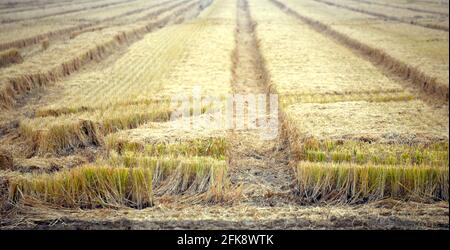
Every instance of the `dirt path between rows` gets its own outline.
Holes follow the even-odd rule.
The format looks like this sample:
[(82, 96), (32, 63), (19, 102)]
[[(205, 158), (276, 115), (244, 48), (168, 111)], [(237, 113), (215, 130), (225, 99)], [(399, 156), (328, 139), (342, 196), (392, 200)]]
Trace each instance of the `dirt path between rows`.
[[(260, 131), (253, 129), (248, 129), (248, 118), (241, 117), (237, 117), (235, 112), (235, 119), (244, 119), (245, 123), (244, 130), (235, 129), (230, 133), (229, 140), (231, 145), (229, 154), (230, 164), (230, 178), (233, 184), (237, 185), (242, 184), (244, 201), (263, 206), (267, 205), (272, 206), (281, 202), (291, 202), (291, 185), (294, 179), (291, 169), (288, 165), (288, 153), (280, 142), (279, 132), (277, 138), (269, 140), (260, 137)], [(250, 11), (248, 5), (247, 0), (237, 0), (237, 25), (235, 33), (236, 47), (233, 53), (233, 76), (232, 89), (234, 94), (268, 94), (267, 86), (269, 81), (262, 56), (259, 50), (257, 39), (255, 32), (255, 24), (251, 17)], [(246, 101), (246, 106), (245, 110), (249, 107)]]

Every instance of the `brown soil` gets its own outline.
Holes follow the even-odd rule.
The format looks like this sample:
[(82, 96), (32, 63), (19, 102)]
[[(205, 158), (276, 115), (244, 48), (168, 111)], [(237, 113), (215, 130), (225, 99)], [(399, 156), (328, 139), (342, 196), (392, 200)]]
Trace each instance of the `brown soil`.
[(11, 153), (5, 150), (1, 149), (0, 150), (0, 169), (4, 170), (9, 169), (11, 169), (13, 166), (13, 158)]

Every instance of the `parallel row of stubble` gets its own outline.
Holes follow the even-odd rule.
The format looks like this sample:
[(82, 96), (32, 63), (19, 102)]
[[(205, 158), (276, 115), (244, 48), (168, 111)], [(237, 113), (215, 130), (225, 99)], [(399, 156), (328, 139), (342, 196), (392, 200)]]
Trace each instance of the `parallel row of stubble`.
[(325, 8), (323, 4), (312, 1), (284, 1), (272, 0), (271, 2), (286, 13), (298, 19), (313, 29), (327, 36), (362, 55), (391, 74), (398, 76), (409, 81), (433, 97), (448, 102), (448, 83), (449, 79), (448, 70), (448, 43), (449, 35), (447, 31), (434, 30), (396, 22), (386, 22), (382, 20), (374, 20), (371, 16), (332, 6)]
[(20, 176), (9, 180), (9, 199), (16, 202), (22, 199), (34, 199), (56, 205), (67, 207), (96, 208), (101, 207), (128, 206), (138, 208), (143, 208), (154, 204), (154, 195), (184, 195), (194, 197), (200, 201), (215, 202), (221, 201), (227, 184), (226, 179), (226, 173), (227, 167), (225, 161), (202, 157), (180, 158), (170, 158), (140, 157), (133, 158), (134, 162), (127, 160), (121, 161), (115, 157), (113, 163), (102, 165), (98, 164), (81, 166), (73, 169), (52, 174), (45, 174), (26, 176)]
[(77, 71), (84, 65), (92, 61), (106, 56), (112, 53), (119, 47), (128, 44), (137, 40), (147, 33), (171, 23), (176, 23), (184, 21), (184, 14), (190, 11), (194, 11), (198, 14), (205, 7), (211, 2), (208, 0), (199, 0), (163, 13), (156, 20), (148, 21), (144, 21), (123, 27), (106, 29), (99, 32), (88, 33), (78, 36), (67, 44), (63, 44), (58, 47), (53, 48), (52, 53), (43, 53), (38, 56), (34, 57), (15, 67), (11, 67), (0, 72), (0, 108), (5, 109), (10, 108), (18, 99), (31, 90), (43, 86), (60, 79)]
[(20, 49), (29, 47), (45, 40), (51, 41), (55, 39), (70, 36), (72, 38), (80, 34), (107, 26), (112, 22), (114, 22), (125, 19), (131, 19), (135, 21), (145, 17), (149, 20), (157, 15), (160, 10), (181, 2), (182, 1), (168, 1), (156, 3), (155, 1), (142, 1), (129, 2), (123, 5), (91, 10), (68, 14), (31, 21), (24, 21), (16, 23), (3, 24), (0, 33), (0, 37), (2, 41), (0, 44), (0, 50), (11, 48), (16, 48)]
[(172, 142), (173, 143), (161, 142), (146, 146), (145, 150), (141, 150), (133, 151), (129, 149), (120, 153), (111, 150), (108, 161), (111, 166), (138, 167), (143, 167), (154, 166), (155, 170), (155, 175), (153, 181), (155, 188), (155, 194), (159, 196), (168, 195), (185, 195), (188, 197), (194, 197), (200, 201), (213, 202), (223, 201), (226, 196), (226, 192), (230, 184), (227, 178), (227, 162), (224, 160), (227, 149), (226, 141), (222, 138), (200, 138), (192, 141)]
[(401, 199), (409, 199), (427, 202), (437, 200), (449, 200), (449, 171), (448, 167), (423, 166), (405, 165), (398, 166), (388, 165), (374, 165), (370, 164), (360, 165), (348, 163), (323, 163), (301, 162), (297, 165), (298, 195), (308, 202), (329, 201), (354, 203), (355, 202), (364, 202), (388, 198)]
[[(224, 136), (203, 135), (204, 130), (195, 132), (179, 125), (180, 120), (168, 121), (164, 119), (152, 122), (135, 129), (124, 130), (108, 136), (105, 141), (107, 156), (90, 165), (59, 172), (53, 175), (32, 175), (10, 180), (10, 200), (35, 199), (62, 206), (96, 208), (94, 207), (127, 206), (142, 208), (154, 204), (159, 199), (174, 199), (178, 202), (220, 202), (229, 200), (230, 183), (227, 178), (227, 165), (225, 157), (228, 146)], [(133, 76), (141, 80), (150, 79), (150, 82), (131, 82), (122, 98), (116, 98), (117, 90), (103, 94), (111, 103), (104, 105), (87, 96), (80, 100), (88, 107), (77, 109), (59, 109), (55, 106), (51, 109), (41, 110), (42, 119), (59, 119), (65, 115), (80, 116), (84, 113), (98, 112), (104, 107), (118, 106), (118, 117), (137, 108), (130, 101), (139, 102), (143, 105), (151, 105), (144, 109), (148, 112), (170, 107), (160, 103), (152, 105), (150, 99), (134, 98), (138, 90), (145, 91), (153, 97), (161, 96), (161, 100), (178, 91), (186, 93), (179, 81), (193, 80), (192, 75), (183, 72), (194, 72), (204, 80), (201, 84), (218, 87), (207, 88), (204, 94), (228, 93), (229, 86), (223, 87), (222, 83), (229, 82), (230, 72), (224, 71), (223, 58), (230, 55), (234, 45), (232, 33), (235, 26), (231, 21), (235, 18), (228, 18), (228, 12), (233, 13), (225, 1), (217, 1), (199, 16), (199, 20), (162, 30), (148, 36), (141, 42), (132, 47), (129, 52), (116, 62), (115, 69), (131, 58), (136, 58), (135, 62), (145, 65), (149, 62), (155, 67), (137, 68), (145, 72), (137, 72), (126, 70), (113, 72), (122, 72), (121, 80)], [(181, 140), (164, 140), (179, 131), (186, 139), (191, 132), (193, 138)], [(131, 55), (139, 48), (151, 57)], [(172, 41), (169, 35), (176, 37), (187, 33), (185, 39)], [(173, 71), (161, 68), (166, 64), (171, 68), (177, 66)], [(73, 107), (78, 105), (69, 101), (65, 107)], [(155, 128), (164, 128), (161, 133), (154, 133)], [(104, 84), (114, 84), (120, 81), (109, 82), (105, 80)], [(204, 71), (198, 70), (204, 68), (208, 64), (208, 69)], [(107, 114), (105, 118), (110, 118), (112, 114)], [(142, 140), (132, 138), (142, 136)], [(160, 54), (165, 56), (152, 58)], [(160, 50), (154, 53), (153, 48)], [(151, 84), (146, 87), (141, 84)], [(117, 136), (125, 133), (124, 137)], [(165, 38), (160, 41), (159, 36)], [(153, 133), (157, 140), (152, 137)]]
[(449, 10), (442, 7), (449, 5), (443, 1), (417, 1), (413, 2), (407, 1), (392, 1), (386, 0), (382, 1), (366, 0), (353, 0), (373, 6), (382, 6), (389, 7), (393, 9), (406, 10), (414, 11), (417, 13), (427, 13), (440, 15), (448, 17), (449, 15)]
[(374, 6), (369, 4), (361, 3), (355, 3), (354, 1), (348, 0), (340, 1), (339, 3), (331, 1), (325, 0), (314, 0), (314, 1), (339, 8), (346, 9), (355, 12), (361, 13), (391, 21), (407, 23), (408, 24), (415, 25), (427, 28), (439, 30), (448, 32), (449, 29), (448, 24), (448, 17), (443, 19), (443, 16), (439, 14), (427, 14), (423, 13), (420, 15), (416, 12), (405, 9), (400, 10), (396, 9), (386, 6)]
[[(283, 111), (282, 130), (283, 136), (289, 143), (294, 167), (297, 177), (297, 192), (300, 199), (306, 202), (345, 202), (352, 203), (387, 198), (429, 200), (448, 200), (448, 122), (445, 112), (449, 107), (432, 107), (419, 100), (400, 85), (387, 77), (370, 63), (354, 54), (348, 49), (335, 43), (315, 30), (285, 13), (267, 0), (250, 4), (258, 24), (257, 29), (261, 47), (272, 82), (272, 87), (279, 93)], [(390, 98), (377, 98), (384, 93), (389, 93)], [(294, 55), (288, 51), (298, 51)], [(405, 100), (400, 96), (409, 96)]]
[[(229, 24), (209, 24), (210, 20), (216, 20), (208, 16), (217, 12), (216, 7), (212, 6), (196, 21), (180, 25), (172, 26), (149, 35), (141, 41), (130, 47), (129, 51), (112, 65), (104, 70), (85, 73), (73, 78), (67, 83), (68, 87), (61, 95), (58, 100), (51, 100), (52, 104), (36, 111), (37, 117), (21, 121), (20, 130), (25, 137), (34, 142), (30, 145), (36, 145), (33, 151), (39, 153), (59, 153), (94, 144), (104, 135), (118, 130), (135, 128), (140, 125), (149, 122), (169, 120), (176, 107), (172, 106), (171, 100), (174, 95), (190, 95), (188, 88), (190, 84), (199, 84), (206, 87), (203, 94), (211, 95), (224, 94), (228, 93), (228, 88), (222, 86), (222, 82), (226, 82), (229, 76), (228, 72), (221, 70), (228, 66), (218, 59), (227, 55), (230, 45), (224, 34)], [(202, 45), (212, 31), (218, 35), (215, 46)], [(207, 103), (200, 105), (200, 114), (206, 112), (211, 105)], [(92, 134), (86, 126), (96, 128)], [(190, 113), (194, 113), (193, 107), (189, 107)], [(185, 60), (187, 54), (191, 55), (189, 60)], [(205, 68), (204, 64), (208, 63), (209, 68)], [(210, 54), (204, 54), (206, 49)]]
[(147, 104), (129, 105), (91, 111), (87, 111), (73, 114), (63, 115), (55, 117), (50, 116), (39, 118), (22, 120), (19, 128), (21, 135), (30, 142), (30, 149), (32, 154), (44, 154), (48, 153), (57, 154), (66, 154), (78, 148), (90, 146), (99, 146), (103, 144), (103, 139), (104, 135), (120, 130), (134, 128), (144, 123), (152, 121), (166, 121), (170, 119), (172, 111), (169, 101), (157, 101)]

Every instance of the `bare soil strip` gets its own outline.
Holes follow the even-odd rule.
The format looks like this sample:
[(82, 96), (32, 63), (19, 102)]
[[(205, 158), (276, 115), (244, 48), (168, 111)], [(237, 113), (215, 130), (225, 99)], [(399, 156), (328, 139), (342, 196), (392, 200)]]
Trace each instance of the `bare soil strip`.
[[(230, 150), (229, 154), (230, 164), (230, 177), (232, 182), (237, 185), (243, 184), (243, 194), (246, 201), (255, 204), (264, 205), (274, 205), (281, 200), (287, 201), (291, 190), (290, 185), (293, 181), (293, 175), (288, 164), (288, 156), (285, 150), (279, 146), (280, 136), (272, 140), (267, 140), (261, 139), (258, 131), (244, 130), (236, 130), (230, 133)], [(268, 94), (268, 77), (261, 54), (258, 47), (258, 43), (254, 28), (256, 24), (252, 19), (248, 5), (247, 0), (237, 0), (237, 27), (235, 33), (236, 47), (232, 57), (233, 61), (233, 80), (232, 87), (234, 94)], [(244, 119), (244, 117), (234, 117), (237, 119)]]
[(373, 63), (373, 64), (381, 67), (385, 72), (409, 81), (413, 84), (418, 87), (424, 92), (437, 100), (448, 102), (449, 94), (448, 85), (439, 81), (435, 78), (430, 76), (405, 62), (399, 60), (393, 57), (384, 51), (370, 46), (364, 43), (335, 30), (328, 25), (321, 22), (305, 16), (290, 8), (283, 3), (277, 0), (270, 0), (273, 4), (288, 14), (298, 19), (308, 25), (313, 29), (331, 38), (341, 44), (351, 49)]
[(419, 23), (415, 21), (405, 20), (392, 16), (390, 16), (380, 13), (352, 7), (323, 0), (315, 0), (313, 1), (340, 8), (346, 9), (348, 10), (365, 14), (393, 21), (405, 23), (423, 27), (433, 29), (447, 31), (448, 33), (449, 29), (450, 28), (441, 25), (433, 24), (427, 24)]

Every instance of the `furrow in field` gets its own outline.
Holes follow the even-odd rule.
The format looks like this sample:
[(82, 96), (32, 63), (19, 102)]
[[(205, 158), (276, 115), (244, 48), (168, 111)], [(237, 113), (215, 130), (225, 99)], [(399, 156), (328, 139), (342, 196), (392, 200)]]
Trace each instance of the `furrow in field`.
[[(430, 37), (423, 40), (425, 35), (417, 30), (406, 33), (398, 27), (373, 23), (362, 15), (343, 13), (331, 6), (332, 10), (323, 10), (312, 2), (305, 4), (297, 1), (291, 2), (287, 5), (277, 0), (270, 1), (288, 14), (300, 20), (317, 31), (333, 39), (339, 43), (346, 46), (392, 74), (405, 79), (420, 87), (424, 92), (448, 103), (448, 47), (445, 40), (448, 44), (448, 33), (430, 30)], [(315, 11), (302, 14), (294, 9), (302, 10), (311, 9)], [(383, 32), (379, 29), (386, 29), (390, 33)], [(436, 37), (436, 40), (430, 41), (431, 37)], [(407, 35), (408, 39), (403, 36)]]
[[(236, 185), (242, 185), (242, 190), (245, 202), (262, 205), (273, 205), (279, 202), (289, 202), (290, 192), (289, 186), (294, 180), (292, 171), (287, 164), (287, 158), (286, 153), (281, 145), (277, 127), (274, 131), (264, 130), (265, 128), (255, 130), (250, 128), (252, 122), (261, 123), (263, 119), (278, 119), (278, 113), (268, 115), (262, 110), (263, 116), (258, 117), (258, 121), (250, 121), (249, 110), (255, 109), (249, 101), (245, 105), (246, 112), (240, 113), (236, 112), (233, 118), (236, 124), (244, 121), (244, 128), (235, 127), (233, 131), (229, 133), (230, 149), (228, 156), (230, 160), (230, 179)], [(259, 48), (257, 35), (254, 28), (258, 25), (266, 25), (254, 23), (247, 0), (236, 0), (237, 10), (236, 16), (237, 20), (235, 35), (235, 50), (233, 54), (233, 70), (232, 88), (234, 95), (254, 95), (261, 94), (267, 97), (270, 93), (268, 86), (270, 81)], [(267, 138), (263, 133), (272, 133), (276, 135)], [(238, 102), (234, 101), (237, 109)]]
[[(80, 36), (72, 40), (70, 44), (65, 44), (58, 48), (54, 48), (54, 50), (66, 55), (66, 57), (56, 61), (53, 57), (55, 54), (44, 53), (15, 67), (11, 67), (7, 68), (1, 72), (1, 90), (0, 95), (3, 108), (7, 108), (14, 104), (16, 100), (32, 89), (42, 86), (55, 81), (76, 71), (83, 65), (98, 58), (101, 58), (115, 50), (119, 46), (126, 45), (138, 39), (144, 34), (164, 26), (172, 22), (179, 22), (183, 21), (183, 15), (193, 16), (191, 12), (198, 13), (203, 8), (207, 6), (203, 3), (209, 3), (209, 1), (199, 1), (177, 9), (160, 17), (156, 20), (149, 22), (142, 22), (124, 27), (107, 29), (97, 33), (88, 33)], [(94, 45), (86, 41), (95, 41)], [(41, 63), (46, 61), (46, 64)]]
[(71, 13), (79, 12), (91, 9), (96, 9), (103, 8), (115, 5), (126, 4), (130, 2), (136, 1), (138, 0), (123, 0), (115, 2), (108, 2), (111, 0), (105, 0), (105, 3), (100, 4), (100, 5), (96, 2), (92, 3), (92, 2), (87, 3), (85, 7), (79, 8), (79, 5), (75, 6), (78, 8), (60, 11), (60, 7), (54, 8), (55, 10), (50, 9), (49, 13), (45, 14), (41, 12), (46, 12), (48, 11), (37, 10), (24, 12), (19, 14), (15, 13), (9, 14), (2, 14), (2, 19), (1, 23), (12, 23), (21, 21), (26, 20), (34, 20), (57, 16), (66, 14)]
[[(444, 22), (444, 24), (428, 23), (416, 18), (414, 14), (408, 13), (403, 13), (407, 10), (404, 10), (401, 14), (397, 11), (392, 11), (392, 15), (388, 15), (385, 13), (391, 13), (385, 7), (377, 9), (370, 7), (354, 4), (343, 2), (338, 3), (324, 0), (314, 0), (314, 1), (336, 7), (346, 9), (352, 11), (370, 15), (388, 20), (400, 22), (420, 26), (427, 28), (446, 31), (449, 32), (448, 21), (448, 17)], [(433, 22), (434, 17), (431, 17)]]
[[(410, 95), (413, 99), (372, 102), (371, 96), (389, 92), (394, 96), (403, 95), (406, 91), (398, 80), (387, 76), (375, 66), (352, 52), (352, 50), (329, 39), (305, 21), (299, 22), (297, 18), (287, 14), (268, 1), (251, 2), (255, 18), (259, 24), (256, 29), (260, 42), (260, 48), (265, 60), (268, 73), (271, 77), (271, 86), (280, 96), (283, 119), (283, 135), (289, 143), (291, 161), (298, 162), (294, 167), (297, 179), (296, 191), (301, 201), (308, 202), (365, 202), (390, 197), (398, 199), (437, 200), (448, 200), (448, 173), (448, 123), (448, 105), (430, 105)], [(363, 95), (352, 98), (358, 92)], [(294, 55), (288, 51), (297, 51)], [(382, 176), (377, 180), (374, 176)], [(312, 95), (310, 99), (303, 98)]]

